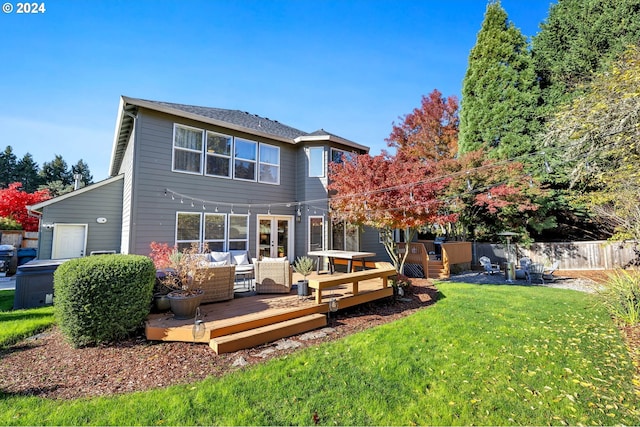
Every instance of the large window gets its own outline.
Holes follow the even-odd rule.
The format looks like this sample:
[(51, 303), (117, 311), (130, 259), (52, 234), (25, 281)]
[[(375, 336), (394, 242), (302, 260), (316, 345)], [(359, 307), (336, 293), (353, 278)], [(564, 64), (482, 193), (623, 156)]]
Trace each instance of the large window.
[(179, 249), (188, 249), (192, 243), (200, 243), (201, 227), (200, 229), (201, 221), (201, 213), (193, 213), (177, 212), (176, 233), (176, 243)]
[(225, 251), (226, 231), (226, 214), (214, 214), (206, 213), (204, 216), (204, 233), (203, 240), (208, 246), (209, 250), (214, 251)]
[(259, 149), (259, 182), (273, 184), (279, 184), (280, 176), (280, 151), (279, 147), (265, 144), (260, 144)]
[(279, 185), (280, 181), (280, 147), (235, 137), (216, 132), (200, 129), (174, 123), (172, 171), (248, 181)]
[(310, 147), (307, 152), (308, 156), (309, 169), (308, 174), (309, 177), (324, 177), (325, 175), (324, 147)]
[(235, 179), (256, 181), (256, 159), (257, 143), (255, 142), (238, 138), (235, 138), (235, 154), (234, 177)]
[(340, 221), (342, 222), (336, 222), (332, 224), (332, 249), (336, 250), (359, 251), (359, 230), (358, 226), (347, 223)]
[(201, 129), (192, 128), (180, 125), (174, 125), (173, 154), (173, 170), (178, 171), (192, 173), (201, 173), (202, 162), (203, 137), (204, 133)]
[(321, 216), (309, 216), (309, 251), (315, 251), (324, 249), (324, 218)]
[(345, 161), (349, 161), (353, 158), (355, 154), (354, 153), (332, 148), (331, 151), (331, 161), (335, 163), (342, 163)]
[(205, 173), (208, 175), (227, 178), (231, 178), (231, 161), (232, 137), (225, 135), (207, 131), (206, 154), (206, 169)]
[(248, 250), (249, 221), (249, 215), (229, 215), (229, 236), (228, 240), (229, 244), (229, 250)]
[(176, 231), (176, 244), (180, 250), (188, 249), (192, 243), (197, 243), (201, 245), (206, 243), (210, 251), (244, 250), (248, 250), (249, 220), (248, 215), (243, 215), (207, 213), (177, 212)]

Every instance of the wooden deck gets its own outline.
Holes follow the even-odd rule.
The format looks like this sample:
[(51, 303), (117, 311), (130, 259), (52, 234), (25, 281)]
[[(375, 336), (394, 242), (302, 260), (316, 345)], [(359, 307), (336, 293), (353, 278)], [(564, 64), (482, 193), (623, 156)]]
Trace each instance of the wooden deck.
[[(146, 323), (145, 331), (147, 339), (152, 340), (208, 343), (215, 352), (219, 354), (252, 347), (325, 326), (327, 322), (326, 314), (329, 310), (329, 301), (334, 297), (338, 302), (339, 310), (393, 295), (393, 288), (384, 286), (381, 278), (360, 282), (358, 295), (352, 295), (349, 284), (323, 291), (321, 303), (316, 303), (314, 294), (300, 300), (295, 289), (289, 294), (256, 294), (245, 296), (239, 296), (229, 301), (201, 305), (200, 310), (205, 332), (194, 338), (194, 319), (186, 320), (175, 320), (171, 312), (150, 315)], [(335, 277), (345, 273), (334, 273)], [(314, 275), (307, 278), (318, 277)]]

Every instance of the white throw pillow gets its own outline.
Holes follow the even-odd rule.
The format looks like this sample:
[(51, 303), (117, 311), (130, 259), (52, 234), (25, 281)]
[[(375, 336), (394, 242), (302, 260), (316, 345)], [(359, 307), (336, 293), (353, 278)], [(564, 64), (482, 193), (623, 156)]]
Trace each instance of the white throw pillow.
[(263, 256), (262, 261), (272, 262), (277, 261), (283, 262), (287, 260), (287, 258), (286, 257), (274, 258), (268, 257), (264, 257)]
[(216, 262), (220, 262), (224, 261), (225, 263), (230, 264), (231, 262), (231, 256), (229, 252), (215, 252), (213, 251), (209, 253), (209, 254), (211, 261)]
[(249, 263), (246, 252), (241, 254), (234, 254), (233, 256), (233, 260), (236, 265), (245, 265), (249, 264)]

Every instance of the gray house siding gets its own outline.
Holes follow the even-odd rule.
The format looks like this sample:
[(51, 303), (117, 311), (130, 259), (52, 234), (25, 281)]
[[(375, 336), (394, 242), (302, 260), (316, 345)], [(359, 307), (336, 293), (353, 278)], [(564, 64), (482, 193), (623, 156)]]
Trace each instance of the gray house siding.
[[(88, 186), (86, 191), (73, 195), (43, 208), (43, 219), (46, 223), (55, 224), (88, 224), (86, 255), (93, 251), (112, 250), (119, 252), (120, 246), (122, 214), (123, 179), (118, 179), (110, 183), (92, 189)], [(43, 228), (40, 233), (39, 240), (38, 259), (51, 259), (52, 253), (53, 229), (47, 229)], [(96, 218), (106, 218), (107, 222), (103, 224), (97, 223)]]
[(298, 149), (298, 169), (296, 181), (298, 194), (301, 201), (318, 200), (309, 206), (305, 206), (301, 211), (302, 215), (301, 220), (297, 225), (295, 238), (298, 243), (296, 256), (301, 256), (306, 255), (309, 249), (309, 216), (321, 216), (324, 214), (325, 239), (324, 244), (325, 249), (329, 247), (328, 235), (329, 225), (328, 217), (327, 213), (329, 204), (325, 201), (327, 197), (326, 184), (327, 181), (325, 169), (325, 176), (321, 178), (315, 177), (309, 177), (309, 159), (307, 153), (308, 147), (320, 147), (324, 148), (324, 156), (325, 168), (328, 155), (326, 146), (315, 144), (309, 144)]
[(135, 133), (135, 129), (134, 129), (131, 136), (126, 150), (124, 155), (124, 159), (119, 173), (124, 175), (123, 191), (122, 210), (121, 248), (121, 253), (130, 253), (131, 232), (131, 216), (132, 212), (131, 207), (132, 202), (133, 180), (133, 160)]
[[(214, 126), (149, 110), (141, 109), (138, 113), (136, 128), (136, 153), (133, 172), (134, 184), (132, 194), (131, 253), (148, 254), (150, 243), (154, 241), (172, 244), (175, 240), (176, 212), (213, 212), (217, 206), (219, 213), (229, 214), (232, 208), (226, 204), (238, 203), (242, 205), (292, 201), (296, 200), (296, 157), (297, 147), (264, 138), (218, 128)], [(172, 172), (173, 129), (174, 123), (222, 133), (280, 147), (280, 185), (274, 185), (176, 172)], [(267, 214), (267, 207), (251, 208), (249, 223), (249, 248), (253, 255), (256, 249), (256, 214)], [(294, 209), (281, 206), (273, 206), (270, 211), (274, 215), (294, 215)], [(182, 201), (165, 195), (165, 189), (185, 195)], [(247, 214), (247, 206), (234, 207), (234, 214)], [(216, 206), (216, 201), (224, 203)], [(192, 198), (195, 206), (191, 207)]]

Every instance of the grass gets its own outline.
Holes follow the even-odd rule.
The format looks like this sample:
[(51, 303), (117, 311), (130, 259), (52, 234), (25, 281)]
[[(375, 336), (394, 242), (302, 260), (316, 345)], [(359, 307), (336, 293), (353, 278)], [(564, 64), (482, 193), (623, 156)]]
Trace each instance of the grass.
[(18, 310), (12, 311), (15, 291), (11, 290), (2, 290), (0, 294), (0, 348), (6, 347), (34, 334), (44, 330), (53, 325), (54, 321), (53, 306), (39, 308)]
[(21, 396), (0, 395), (0, 424), (44, 425), (309, 425), (316, 410), (322, 425), (542, 425), (582, 424), (591, 425), (638, 424), (640, 399), (632, 385), (634, 368), (621, 336), (605, 310), (592, 296), (574, 291), (537, 287), (474, 285), (448, 283), (438, 285), (443, 297), (435, 305), (401, 320), (218, 378), (212, 378), (192, 384), (134, 394), (68, 401), (57, 401)]

